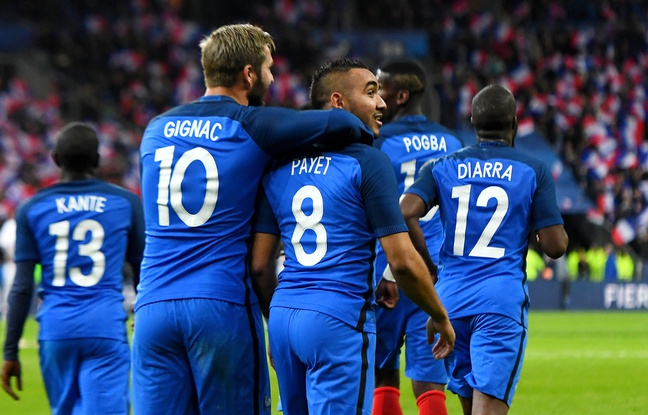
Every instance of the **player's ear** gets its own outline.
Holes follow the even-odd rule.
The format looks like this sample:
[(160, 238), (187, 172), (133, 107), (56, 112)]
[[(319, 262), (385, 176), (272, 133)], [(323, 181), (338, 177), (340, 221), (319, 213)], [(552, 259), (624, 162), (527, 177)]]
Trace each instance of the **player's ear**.
[(410, 97), (410, 93), (409, 90), (405, 89), (400, 89), (397, 94), (396, 100), (396, 104), (399, 105), (405, 105), (408, 101)]
[(251, 89), (254, 85), (254, 81), (256, 77), (256, 74), (252, 66), (252, 65), (249, 64), (244, 67), (243, 72), (243, 80), (246, 91), (247, 89)]
[(60, 164), (57, 153), (56, 152), (52, 152), (51, 155), (51, 157), (55, 164), (59, 167), (61, 167)]
[(344, 109), (345, 107), (344, 102), (344, 98), (341, 93), (337, 92), (333, 92), (330, 97), (331, 107), (334, 108)]

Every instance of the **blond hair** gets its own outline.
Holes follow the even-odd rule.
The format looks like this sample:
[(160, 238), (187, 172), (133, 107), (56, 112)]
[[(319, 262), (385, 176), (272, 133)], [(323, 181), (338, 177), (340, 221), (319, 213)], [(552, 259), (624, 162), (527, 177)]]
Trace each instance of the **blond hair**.
[(201, 49), (201, 59), (206, 87), (213, 87), (219, 86), (230, 87), (236, 83), (239, 72), (248, 64), (259, 74), (266, 57), (265, 52), (265, 45), (269, 46), (271, 53), (276, 49), (273, 38), (259, 27), (249, 24), (235, 24), (220, 27), (204, 38), (199, 45)]

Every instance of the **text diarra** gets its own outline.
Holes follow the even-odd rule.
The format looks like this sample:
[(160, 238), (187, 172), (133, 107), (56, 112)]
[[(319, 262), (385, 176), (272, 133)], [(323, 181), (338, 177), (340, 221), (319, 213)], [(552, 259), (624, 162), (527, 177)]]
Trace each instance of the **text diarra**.
[(504, 167), (503, 163), (499, 162), (482, 162), (477, 161), (473, 162), (460, 163), (457, 165), (458, 171), (458, 179), (471, 178), (494, 178), (511, 181), (512, 177), (512, 172), (513, 166), (511, 165)]

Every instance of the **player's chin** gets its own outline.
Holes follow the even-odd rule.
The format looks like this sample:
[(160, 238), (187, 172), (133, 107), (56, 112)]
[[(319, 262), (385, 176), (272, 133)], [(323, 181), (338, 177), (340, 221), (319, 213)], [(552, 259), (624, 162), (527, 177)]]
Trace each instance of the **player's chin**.
[(376, 137), (378, 136), (380, 132), (380, 128), (382, 125), (383, 124), (378, 121), (374, 121), (371, 126), (373, 132)]

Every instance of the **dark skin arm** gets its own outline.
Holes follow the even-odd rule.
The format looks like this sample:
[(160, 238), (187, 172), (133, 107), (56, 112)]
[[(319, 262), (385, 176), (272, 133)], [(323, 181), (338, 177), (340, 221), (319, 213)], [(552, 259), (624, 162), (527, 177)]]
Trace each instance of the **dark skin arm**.
[(433, 283), (436, 283), (438, 279), (437, 274), (437, 267), (434, 263), (428, 251), (423, 232), (420, 226), (419, 219), (427, 213), (425, 204), (420, 197), (412, 194), (405, 194), (400, 204), (402, 212), (408, 227), (408, 232), (414, 246), (423, 259), (433, 279)]
[(556, 259), (565, 254), (568, 243), (568, 235), (567, 235), (563, 225), (555, 225), (540, 229), (537, 232), (537, 239), (543, 252), (551, 258)]
[(280, 240), (278, 235), (262, 233), (254, 233), (253, 240), (250, 271), (253, 288), (259, 299), (262, 312), (265, 318), (269, 318), (269, 308), (273, 293), (277, 286), (276, 263), (276, 259), (278, 255)]
[[(18, 262), (16, 273), (16, 279), (9, 295), (9, 312), (8, 321), (15, 323), (8, 328), (7, 333), (7, 338), (12, 337), (16, 340), (15, 347), (17, 344), (17, 340), (22, 336), (24, 325), (27, 318), (29, 309), (28, 305), (31, 301), (34, 287), (33, 277), (36, 261)], [(11, 357), (7, 357), (7, 340), (5, 340), (5, 359), (3, 363), (1, 377), (3, 390), (15, 400), (19, 400), (19, 397), (12, 387), (11, 382), (11, 378), (15, 378), (17, 390), (22, 392), (21, 364), (17, 356)]]
[(375, 291), (376, 299), (376, 303), (380, 306), (389, 309), (393, 309), (397, 304), (399, 300), (399, 296), (398, 287), (396, 283), (391, 281), (387, 281), (385, 278), (381, 278), (377, 286)]

